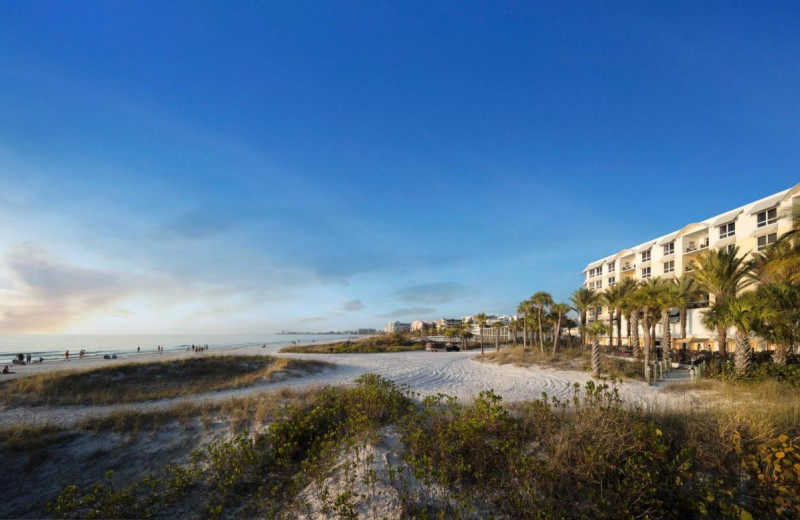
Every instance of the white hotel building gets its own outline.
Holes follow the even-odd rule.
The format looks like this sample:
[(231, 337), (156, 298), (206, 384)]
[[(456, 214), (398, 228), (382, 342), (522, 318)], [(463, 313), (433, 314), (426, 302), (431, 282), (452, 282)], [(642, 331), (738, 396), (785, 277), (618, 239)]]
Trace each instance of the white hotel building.
[[(665, 235), (644, 242), (588, 264), (583, 271), (587, 288), (600, 292), (628, 278), (640, 280), (652, 277), (672, 278), (691, 272), (698, 254), (708, 249), (739, 247), (740, 254), (749, 256), (752, 252), (762, 250), (791, 228), (792, 207), (800, 204), (800, 183), (792, 188), (699, 222), (686, 224), (681, 228)], [(703, 295), (692, 305), (687, 317), (687, 339), (675, 339), (674, 347), (684, 347), (716, 350), (716, 333), (705, 329), (700, 320), (701, 310), (708, 305), (708, 295)], [(589, 320), (594, 321), (598, 317), (607, 323), (609, 318), (607, 311), (599, 306), (589, 312)], [(673, 338), (679, 334), (676, 311), (671, 318)], [(626, 335), (627, 325), (623, 317), (623, 339)], [(660, 323), (656, 330), (656, 337), (660, 337), (662, 332)], [(762, 349), (767, 345), (759, 344), (757, 348)], [(729, 343), (733, 338), (729, 334)]]

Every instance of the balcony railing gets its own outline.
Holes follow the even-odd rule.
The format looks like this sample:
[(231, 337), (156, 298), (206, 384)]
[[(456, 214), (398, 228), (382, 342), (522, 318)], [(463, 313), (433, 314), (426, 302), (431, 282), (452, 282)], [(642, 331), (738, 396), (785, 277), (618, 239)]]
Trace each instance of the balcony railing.
[(635, 267), (627, 264), (623, 266), (622, 266), (621, 270), (622, 272), (629, 271), (633, 270)]
[(693, 245), (695, 244), (691, 244), (685, 249), (686, 253), (690, 253), (695, 251), (699, 251), (708, 248), (709, 244), (707, 241), (702, 243), (698, 246)]

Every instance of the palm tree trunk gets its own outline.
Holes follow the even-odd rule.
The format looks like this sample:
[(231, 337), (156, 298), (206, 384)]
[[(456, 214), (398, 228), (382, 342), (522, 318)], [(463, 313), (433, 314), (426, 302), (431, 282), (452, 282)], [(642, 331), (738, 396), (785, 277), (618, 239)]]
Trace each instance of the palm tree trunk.
[(631, 327), (631, 331), (629, 335), (631, 339), (634, 357), (638, 359), (642, 356), (642, 351), (639, 344), (639, 326), (638, 311), (631, 312), (631, 317), (629, 323)]
[(680, 311), (680, 318), (681, 334), (681, 338), (684, 339), (686, 338), (687, 318), (687, 309), (681, 306)]
[(752, 364), (752, 349), (749, 340), (749, 336), (745, 334), (737, 329), (735, 336), (736, 349), (735, 356), (736, 375), (743, 375)]
[(781, 342), (776, 344), (776, 348), (773, 357), (773, 362), (779, 365), (783, 365), (787, 364), (789, 347)]
[(580, 318), (580, 322), (579, 326), (580, 326), (579, 334), (581, 343), (581, 347), (585, 347), (585, 331), (587, 318), (585, 309), (581, 311)]
[(495, 338), (495, 343), (496, 351), (499, 351), (499, 345), (500, 329), (498, 328), (496, 329)]
[(594, 377), (598, 377), (600, 373), (601, 359), (599, 340), (599, 337), (595, 337), (592, 344), (591, 359), (592, 372)]
[(662, 310), (662, 355), (665, 362), (665, 370), (668, 371), (671, 369), (671, 360), (670, 356), (671, 346), (671, 333), (669, 319), (669, 309)]
[(617, 325), (617, 346), (618, 350), (622, 350), (622, 340), (621, 342), (622, 336), (621, 337), (622, 310), (618, 308), (616, 313)]
[(539, 308), (537, 317), (538, 323), (538, 335), (537, 337), (541, 352), (542, 355), (544, 355), (544, 344), (542, 324), (542, 315), (543, 309)]
[(523, 320), (523, 325), (522, 329), (523, 335), (522, 342), (523, 350), (526, 346), (527, 342), (527, 325), (525, 320)]
[(559, 313), (556, 327), (554, 332), (553, 347), (553, 357), (557, 356), (556, 355), (556, 350), (558, 342), (560, 338), (561, 326), (561, 321), (562, 317)]
[(613, 335), (614, 328), (613, 321), (614, 323), (613, 315), (613, 311), (610, 307), (609, 310), (609, 336), (608, 351), (611, 351), (613, 347), (613, 339), (614, 333)]
[(727, 327), (723, 326), (718, 328), (718, 348), (720, 353), (723, 357), (727, 357), (728, 353), (727, 344)]
[(650, 327), (649, 313), (646, 310), (643, 315), (642, 324), (643, 333), (644, 341), (644, 363), (645, 371), (649, 370), (651, 344)]

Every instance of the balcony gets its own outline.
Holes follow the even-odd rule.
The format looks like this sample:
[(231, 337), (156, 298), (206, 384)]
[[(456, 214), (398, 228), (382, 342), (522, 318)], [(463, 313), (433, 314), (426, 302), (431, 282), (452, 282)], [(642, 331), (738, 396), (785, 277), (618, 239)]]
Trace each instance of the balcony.
[(621, 271), (622, 272), (631, 271), (635, 269), (635, 267), (634, 265), (626, 264), (622, 266)]
[(685, 250), (686, 253), (690, 253), (697, 252), (707, 249), (709, 247), (709, 243), (708, 238), (698, 245), (692, 242), (690, 242), (689, 246)]
[(687, 308), (690, 309), (705, 308), (710, 306), (710, 302), (709, 299), (703, 299), (701, 300), (695, 301), (688, 304)]

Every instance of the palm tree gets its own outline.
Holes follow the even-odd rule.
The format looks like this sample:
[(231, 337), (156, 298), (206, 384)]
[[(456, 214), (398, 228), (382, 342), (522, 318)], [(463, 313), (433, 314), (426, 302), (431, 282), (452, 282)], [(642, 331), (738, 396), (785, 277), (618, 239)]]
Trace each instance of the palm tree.
[(644, 356), (645, 378), (649, 381), (649, 367), (652, 345), (650, 328), (656, 317), (660, 308), (658, 299), (661, 291), (661, 279), (651, 278), (643, 281), (635, 292), (631, 295), (631, 302), (642, 315), (642, 325), (644, 341)]
[(671, 352), (672, 340), (669, 317), (671, 309), (678, 306), (680, 302), (677, 296), (677, 285), (672, 282), (656, 278), (660, 283), (660, 290), (657, 300), (661, 312), (662, 334), (662, 356), (665, 363), (666, 370), (671, 369)]
[(736, 346), (735, 359), (736, 372), (738, 376), (745, 373), (752, 363), (752, 349), (750, 343), (750, 335), (758, 329), (764, 321), (769, 319), (775, 314), (761, 294), (754, 292), (748, 292), (739, 296), (727, 299), (719, 307), (719, 313), (718, 320), (724, 324), (735, 327), (735, 342)]
[(684, 275), (678, 277), (673, 280), (674, 286), (674, 293), (677, 305), (680, 315), (680, 320), (681, 338), (686, 339), (686, 332), (688, 308), (693, 301), (696, 293), (695, 283), (693, 278), (689, 276)]
[[(635, 290), (637, 283), (633, 278), (627, 278), (615, 286), (618, 293), (618, 299), (616, 307), (617, 335), (617, 348), (622, 349), (622, 332), (621, 328), (623, 312), (628, 319), (628, 326), (630, 329), (630, 311), (626, 303), (626, 299), (631, 292)], [(628, 336), (630, 336), (630, 332), (629, 330)]]
[(621, 303), (620, 285), (615, 285), (608, 288), (605, 292), (600, 295), (599, 300), (601, 304), (607, 307), (609, 316), (609, 324), (608, 328), (609, 338), (609, 344), (608, 342), (609, 350), (613, 345), (613, 331), (615, 314)]
[(551, 307), (555, 324), (554, 326), (553, 341), (553, 355), (555, 358), (558, 343), (560, 339), (562, 322), (567, 314), (571, 309), (571, 307), (564, 303), (554, 303)]
[(592, 341), (591, 360), (592, 373), (594, 377), (599, 377), (601, 366), (601, 355), (599, 341), (600, 336), (608, 332), (608, 327), (598, 320), (592, 323), (592, 325), (587, 328), (586, 332)]
[[(690, 274), (699, 287), (714, 296), (714, 305), (724, 305), (726, 300), (736, 297), (739, 291), (750, 283), (746, 278), (747, 266), (743, 257), (738, 257), (739, 247), (735, 246), (730, 252), (725, 248), (705, 251), (698, 256), (696, 262), (696, 269)], [(727, 327), (723, 319), (717, 324), (718, 346), (720, 352), (727, 352)]]
[(505, 325), (501, 320), (497, 320), (492, 324), (492, 328), (496, 329), (495, 330), (495, 343), (496, 351), (499, 351), (499, 343), (500, 331)]
[(568, 345), (572, 345), (572, 337), (571, 330), (578, 327), (578, 322), (574, 319), (567, 316), (564, 320), (564, 326), (567, 330), (569, 339), (568, 340)]
[(533, 295), (530, 300), (535, 310), (538, 324), (538, 333), (537, 338), (542, 354), (544, 354), (544, 348), (543, 325), (542, 321), (548, 307), (553, 304), (552, 296), (548, 293), (540, 291)]
[(481, 351), (482, 356), (484, 353), (483, 334), (483, 330), (486, 324), (487, 320), (487, 315), (484, 313), (480, 313), (475, 315), (474, 319), (479, 328), (479, 339)]
[(758, 288), (758, 292), (764, 300), (768, 302), (774, 312), (763, 323), (758, 332), (766, 339), (775, 344), (775, 350), (773, 356), (773, 362), (780, 365), (786, 364), (790, 348), (800, 337), (800, 285), (783, 282), (762, 285)]
[(516, 347), (517, 345), (517, 334), (520, 328), (519, 320), (512, 318), (509, 324), (509, 330), (513, 337), (513, 346)]
[(517, 309), (517, 313), (522, 316), (523, 322), (522, 326), (523, 338), (523, 348), (527, 347), (527, 321), (531, 311), (531, 305), (529, 301), (525, 300), (519, 304)]
[(585, 345), (587, 318), (588, 309), (592, 307), (597, 302), (597, 294), (593, 291), (584, 287), (581, 287), (573, 292), (570, 297), (573, 307), (579, 314), (579, 326), (581, 345)]

